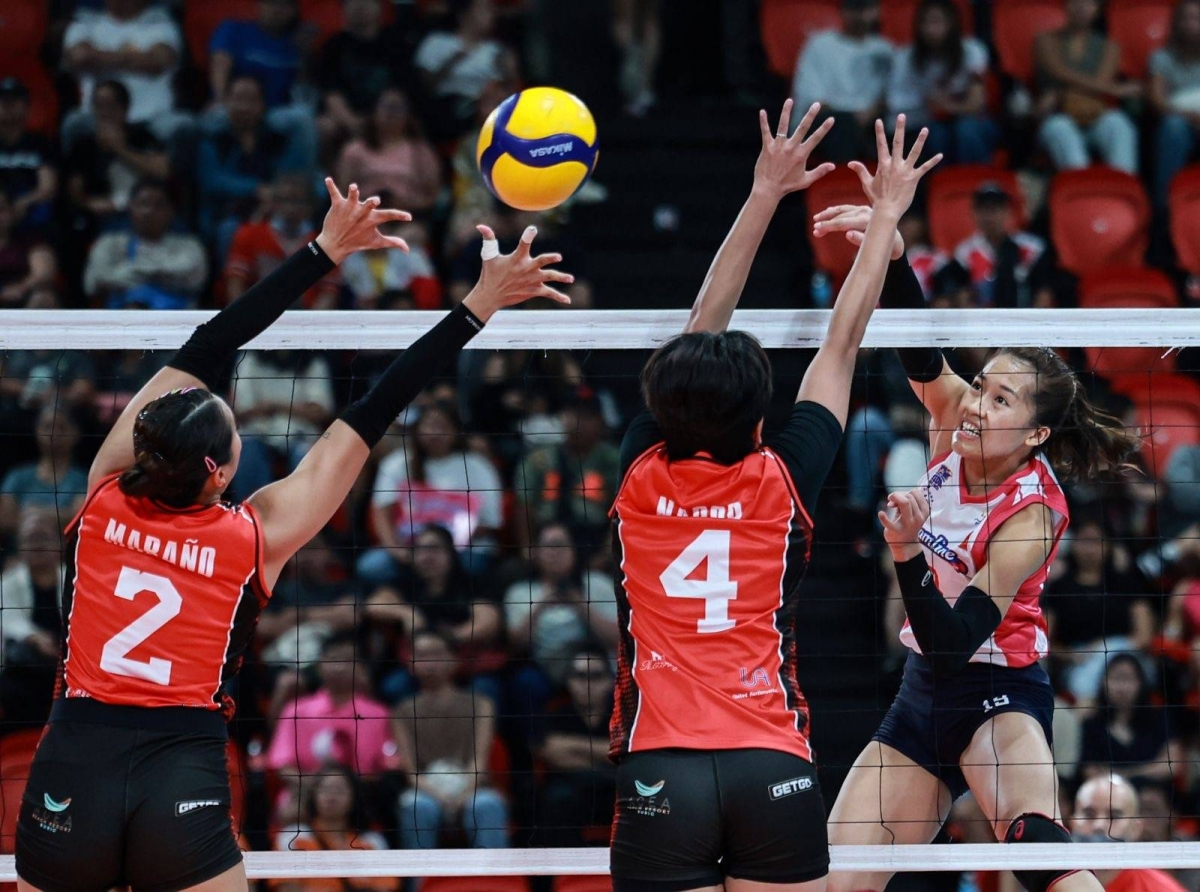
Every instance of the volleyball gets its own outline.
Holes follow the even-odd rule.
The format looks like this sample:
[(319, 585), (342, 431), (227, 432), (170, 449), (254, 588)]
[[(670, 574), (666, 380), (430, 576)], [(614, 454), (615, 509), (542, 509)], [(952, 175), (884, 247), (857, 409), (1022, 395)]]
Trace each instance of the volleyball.
[(591, 112), (579, 98), (565, 91), (550, 87), (533, 87), (514, 94), (498, 105), (483, 125), (477, 147), (477, 163), (489, 190), (502, 202), (518, 210), (539, 211), (557, 207), (580, 189), (594, 170), (598, 156), (597, 128)]

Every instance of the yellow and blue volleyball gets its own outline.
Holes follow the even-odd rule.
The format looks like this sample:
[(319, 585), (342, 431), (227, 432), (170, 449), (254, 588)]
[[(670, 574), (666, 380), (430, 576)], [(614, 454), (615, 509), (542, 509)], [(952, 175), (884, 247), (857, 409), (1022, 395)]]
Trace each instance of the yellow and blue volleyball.
[(592, 114), (582, 101), (568, 92), (550, 87), (533, 87), (508, 97), (489, 116), (482, 128), (477, 147), (477, 163), (488, 188), (501, 201), (518, 210), (539, 211), (557, 207), (580, 189), (594, 170), (598, 156), (597, 128)]

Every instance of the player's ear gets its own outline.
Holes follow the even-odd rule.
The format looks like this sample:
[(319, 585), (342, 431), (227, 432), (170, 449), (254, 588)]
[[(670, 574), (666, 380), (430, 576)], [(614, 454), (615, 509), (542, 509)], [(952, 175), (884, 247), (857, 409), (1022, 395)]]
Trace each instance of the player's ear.
[(762, 438), (765, 420), (766, 419), (761, 419), (756, 426), (754, 433), (754, 440), (756, 448), (762, 445)]

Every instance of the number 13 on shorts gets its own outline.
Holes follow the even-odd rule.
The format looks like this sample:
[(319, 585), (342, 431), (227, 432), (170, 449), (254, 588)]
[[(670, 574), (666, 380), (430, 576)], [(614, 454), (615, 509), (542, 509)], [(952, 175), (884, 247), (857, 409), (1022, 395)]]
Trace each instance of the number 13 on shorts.
[[(737, 622), (729, 618), (729, 604), (738, 597), (738, 583), (730, 578), (730, 544), (731, 534), (729, 530), (704, 530), (671, 562), (658, 579), (668, 597), (704, 600), (704, 615), (697, 623), (697, 633), (704, 634), (724, 632), (734, 628)], [(703, 578), (693, 578), (704, 563), (707, 567)]]

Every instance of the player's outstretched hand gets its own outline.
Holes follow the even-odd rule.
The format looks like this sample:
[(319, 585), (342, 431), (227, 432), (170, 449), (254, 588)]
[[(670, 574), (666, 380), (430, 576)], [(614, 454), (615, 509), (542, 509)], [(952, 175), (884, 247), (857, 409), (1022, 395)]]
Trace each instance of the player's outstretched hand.
[(907, 492), (893, 493), (888, 496), (885, 510), (879, 512), (878, 517), (883, 528), (885, 539), (890, 547), (895, 560), (904, 561), (916, 556), (920, 549), (918, 535), (921, 529), (928, 521), (930, 514), (930, 507), (924, 493), (919, 488)]
[(483, 266), (479, 281), (464, 301), (465, 306), (484, 322), (498, 310), (519, 304), (534, 297), (546, 297), (562, 304), (570, 304), (570, 298), (553, 287), (551, 283), (570, 284), (574, 282), (572, 274), (548, 268), (562, 261), (562, 255), (556, 254), (532, 255), (531, 247), (537, 232), (536, 227), (530, 226), (524, 231), (515, 250), (507, 255), (500, 254), (495, 233), (488, 227), (480, 224), (477, 228), (484, 239), (481, 252)]
[(882, 120), (876, 120), (876, 133), (878, 165), (873, 176), (862, 162), (854, 161), (848, 165), (859, 177), (871, 205), (877, 210), (885, 210), (899, 218), (911, 204), (920, 180), (942, 160), (943, 155), (939, 153), (921, 164), (917, 164), (928, 136), (928, 129), (923, 127), (906, 157), (903, 151), (906, 121), (905, 114), (897, 117), (894, 137), (889, 148)]
[(326, 177), (324, 181), (332, 203), (316, 241), (334, 263), (339, 263), (347, 256), (361, 250), (396, 248), (407, 252), (410, 248), (402, 238), (382, 234), (377, 227), (394, 222), (407, 222), (413, 218), (405, 211), (380, 208), (381, 199), (373, 196), (361, 201), (357, 184), (350, 185), (347, 195), (343, 196), (331, 177)]
[[(872, 207), (865, 205), (834, 205), (814, 215), (813, 234), (815, 238), (821, 238), (833, 232), (844, 232), (847, 240), (859, 248), (865, 239), (865, 232), (872, 216)], [(898, 260), (905, 252), (905, 242), (898, 230), (893, 237), (892, 260)]]
[(776, 131), (772, 134), (766, 112), (761, 110), (759, 114), (762, 147), (755, 169), (754, 187), (766, 192), (777, 200), (792, 192), (804, 190), (836, 168), (832, 163), (824, 163), (811, 170), (806, 169), (809, 157), (835, 123), (832, 118), (827, 119), (808, 137), (808, 132), (820, 111), (820, 103), (813, 103), (793, 134), (789, 135), (793, 101), (789, 98), (784, 104)]

